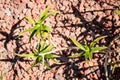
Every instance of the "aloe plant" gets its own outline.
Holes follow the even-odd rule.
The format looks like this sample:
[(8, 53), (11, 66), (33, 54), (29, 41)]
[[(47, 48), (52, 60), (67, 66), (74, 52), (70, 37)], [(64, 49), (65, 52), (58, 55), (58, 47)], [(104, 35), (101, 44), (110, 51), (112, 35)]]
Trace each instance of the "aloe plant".
[(105, 36), (100, 37), (96, 38), (93, 42), (90, 43), (90, 45), (85, 44), (81, 44), (73, 38), (71, 36), (70, 38), (75, 45), (80, 49), (83, 50), (79, 53), (77, 53), (71, 56), (68, 57), (72, 58), (84, 56), (86, 61), (91, 60), (93, 56), (93, 53), (98, 52), (107, 48), (108, 47), (104, 47), (96, 46), (96, 43), (103, 38), (107, 37)]

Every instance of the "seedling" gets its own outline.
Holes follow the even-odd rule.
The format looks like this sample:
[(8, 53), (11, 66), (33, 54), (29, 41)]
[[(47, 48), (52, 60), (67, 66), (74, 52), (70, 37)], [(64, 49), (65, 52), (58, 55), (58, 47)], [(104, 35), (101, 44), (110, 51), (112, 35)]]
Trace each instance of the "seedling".
[(48, 59), (50, 59), (54, 61), (54, 58), (60, 57), (54, 54), (51, 54), (54, 52), (50, 52), (54, 47), (53, 45), (49, 43), (48, 45), (47, 41), (50, 37), (50, 32), (52, 31), (51, 27), (45, 24), (44, 23), (45, 20), (52, 15), (55, 14), (59, 13), (60, 12), (56, 11), (49, 12), (50, 7), (46, 8), (40, 16), (38, 21), (35, 20), (29, 17), (25, 17), (28, 21), (32, 23), (34, 27), (28, 29), (22, 32), (22, 33), (29, 32), (30, 32), (29, 42), (30, 40), (31, 42), (32, 37), (35, 35), (37, 35), (39, 40), (38, 41), (37, 49), (36, 50), (32, 50), (34, 51), (30, 54), (17, 54), (18, 56), (23, 57), (31, 58), (35, 58), (35, 61), (34, 62), (29, 69), (33, 67), (37, 64), (39, 63), (43, 63), (43, 65), (46, 65), (49, 69)]
[(75, 45), (80, 49), (83, 50), (79, 53), (77, 53), (69, 57), (72, 58), (84, 56), (86, 61), (91, 60), (93, 56), (93, 53), (98, 52), (107, 48), (108, 47), (104, 47), (96, 46), (96, 43), (103, 38), (107, 37), (105, 36), (100, 37), (96, 38), (93, 42), (90, 43), (90, 45), (84, 44), (85, 45), (81, 44), (73, 38), (72, 37), (70, 38)]
[(35, 66), (35, 65), (39, 63), (44, 63), (42, 64), (47, 66), (47, 68), (50, 68), (48, 63), (47, 62), (48, 59), (50, 59), (54, 61), (55, 58), (60, 57), (54, 54), (51, 53), (53, 52), (49, 52), (53, 49), (53, 45), (47, 45), (49, 46), (42, 44), (43, 45), (39, 44), (37, 50), (38, 51), (34, 50), (33, 53), (29, 54), (16, 54), (21, 57), (34, 58), (36, 59), (29, 69)]
[(45, 20), (52, 15), (59, 13), (60, 12), (56, 11), (49, 12), (50, 7), (49, 7), (47, 8), (43, 11), (39, 17), (39, 20), (37, 21), (29, 17), (25, 17), (25, 19), (32, 23), (34, 27), (28, 29), (22, 32), (22, 33), (29, 32), (30, 32), (30, 36), (29, 41), (31, 41), (31, 38), (35, 35), (37, 35), (40, 40), (43, 40), (50, 37), (47, 36), (50, 36), (50, 32), (52, 31), (52, 28), (49, 26), (45, 24), (44, 23)]

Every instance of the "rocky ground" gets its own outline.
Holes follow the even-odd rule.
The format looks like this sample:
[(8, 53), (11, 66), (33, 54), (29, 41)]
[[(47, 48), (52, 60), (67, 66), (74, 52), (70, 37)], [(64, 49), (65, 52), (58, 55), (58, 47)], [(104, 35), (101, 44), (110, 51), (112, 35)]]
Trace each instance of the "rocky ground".
[[(105, 62), (105, 54), (109, 54), (107, 55), (108, 61), (106, 62), (110, 62), (114, 63), (119, 61), (120, 47), (120, 38), (118, 38), (120, 35), (120, 18), (118, 14), (116, 14), (116, 10), (119, 9), (120, 1), (118, 0), (0, 0), (0, 73), (5, 72), (5, 75), (3, 76), (3, 80), (106, 80), (106, 78), (105, 73), (106, 73), (104, 64)], [(107, 45), (112, 44), (111, 50), (108, 51), (104, 54), (97, 54), (99, 53), (94, 54), (94, 59), (87, 63), (82, 59), (74, 59), (69, 63), (67, 63), (63, 65), (57, 65), (53, 66), (51, 70), (44, 71), (44, 67), (42, 64), (38, 65), (28, 72), (27, 69), (29, 67), (33, 60), (31, 59), (24, 59), (17, 56), (15, 54), (27, 53), (31, 52), (31, 49), (35, 48), (37, 44), (37, 43), (33, 42), (37, 39), (32, 40), (31, 44), (28, 42), (29, 38), (29, 33), (25, 33), (23, 36), (18, 38), (19, 33), (28, 28), (33, 26), (23, 18), (27, 16), (37, 19), (40, 14), (47, 6), (51, 6), (51, 10), (57, 10), (61, 13), (51, 17), (45, 21), (45, 23), (51, 26), (53, 30), (52, 33), (52, 41), (56, 45), (56, 49), (57, 48), (65, 47), (73, 45), (69, 38), (71, 36), (75, 38), (78, 41), (82, 43), (88, 42), (89, 43), (98, 36), (107, 36), (105, 39), (100, 42), (100, 45), (109, 46)], [(118, 64), (114, 71), (110, 74), (110, 71), (112, 71), (112, 66), (108, 64), (108, 70), (109, 74), (108, 75), (112, 75), (112, 80), (119, 80), (120, 78), (120, 67)], [(73, 50), (64, 50), (66, 51), (57, 52), (63, 56), (62, 61), (68, 62), (67, 56), (71, 54)]]

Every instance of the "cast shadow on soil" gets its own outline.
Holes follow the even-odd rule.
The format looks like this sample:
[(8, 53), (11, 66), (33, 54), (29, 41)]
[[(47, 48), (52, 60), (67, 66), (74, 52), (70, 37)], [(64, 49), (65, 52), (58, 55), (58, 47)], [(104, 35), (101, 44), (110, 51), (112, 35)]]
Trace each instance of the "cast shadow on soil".
[[(105, 38), (105, 43), (99, 43), (99, 45), (101, 45), (110, 46), (108, 45), (112, 42), (110, 41), (113, 41), (115, 37), (119, 35), (119, 31), (118, 33), (115, 33), (116, 30), (120, 28), (120, 26), (116, 26), (115, 23), (116, 20), (114, 20), (114, 16), (111, 14), (112, 15), (112, 19), (111, 20), (106, 18), (110, 15), (106, 15), (105, 17), (101, 17), (103, 18), (99, 21), (97, 21), (99, 17), (99, 15), (97, 16), (91, 21), (90, 22), (88, 21), (82, 16), (83, 12), (81, 12), (74, 6), (72, 4), (73, 13), (68, 13), (70, 12), (66, 13), (62, 12), (64, 15), (67, 14), (74, 14), (75, 16), (76, 17), (80, 19), (82, 23), (83, 24), (72, 24), (65, 26), (60, 26), (65, 28), (68, 27), (77, 27), (75, 26), (82, 27), (83, 27), (87, 30), (83, 32), (77, 36), (77, 39), (82, 36), (84, 37), (78, 42), (80, 42), (84, 43), (84, 40), (88, 42), (88, 43), (92, 42), (88, 40), (85, 38), (89, 35), (92, 36), (93, 39), (97, 38), (94, 36), (97, 34), (99, 34), (101, 36), (107, 36), (107, 38)], [(66, 79), (69, 80), (71, 80), (76, 77), (77, 74), (79, 79), (82, 78), (82, 74), (78, 73), (77, 72), (81, 70), (85, 70), (83, 69), (81, 69), (79, 70), (78, 66), (75, 65), (73, 66), (77, 68), (75, 70), (72, 66), (71, 68), (71, 64), (66, 64), (66, 66), (63, 74), (64, 74)], [(99, 62), (101, 58), (99, 58), (98, 61), (99, 66), (98, 66), (100, 70), (100, 76), (99, 78), (105, 79), (105, 76), (104, 77), (103, 74), (105, 75), (104, 69), (104, 66)], [(89, 13), (98, 12), (103, 12), (108, 10), (112, 11), (115, 9), (102, 9), (104, 10), (99, 10), (87, 11), (83, 13), (86, 13), (91, 12)], [(66, 41), (70, 41), (72, 43), (70, 39), (62, 34), (60, 32), (59, 35), (63, 37)], [(108, 23), (106, 22), (111, 21), (112, 23), (112, 25), (108, 27), (106, 27), (104, 23)], [(71, 70), (73, 70), (73, 74), (71, 79), (70, 74), (71, 73), (67, 73)], [(66, 19), (64, 20), (62, 21), (64, 21), (63, 24), (67, 23), (69, 21)], [(74, 44), (68, 44), (70, 46)], [(81, 60), (77, 60), (80, 62), (81, 62)], [(67, 55), (62, 55), (65, 56), (69, 56)], [(116, 6), (115, 6), (115, 7), (119, 8)], [(90, 34), (88, 33), (91, 32)], [(52, 66), (53, 67), (56, 65)], [(68, 53), (67, 51), (66, 53)], [(113, 58), (115, 58), (114, 56)], [(103, 60), (104, 62), (104, 59)], [(86, 78), (87, 80), (87, 77)]]
[(22, 49), (22, 45), (23, 45), (25, 44), (20, 44), (19, 40), (20, 42), (20, 38), (22, 38), (22, 36), (14, 35), (14, 31), (18, 28), (22, 26), (18, 26), (24, 18), (20, 20), (15, 24), (13, 25), (10, 31), (10, 33), (4, 32), (5, 31), (0, 31), (0, 35), (1, 34), (6, 38), (2, 38), (0, 41), (4, 41), (4, 47), (7, 51), (8, 49), (8, 47), (7, 46), (9, 42), (15, 40), (16, 48), (15, 49), (15, 53), (18, 53), (19, 51), (20, 46)]
[[(16, 29), (20, 28), (21, 27), (23, 26), (18, 26), (22, 21), (24, 18), (20, 20), (15, 24), (13, 25), (10, 31), (10, 33), (4, 32), (5, 31), (0, 31), (0, 34), (4, 36), (5, 38), (0, 39), (0, 41), (3, 41), (4, 43), (4, 47), (7, 51), (9, 54), (13, 54), (16, 53), (17, 54), (18, 53), (22, 53), (27, 52), (22, 46), (26, 44), (21, 44), (21, 41), (20, 43), (22, 36), (16, 35), (14, 35)], [(16, 55), (12, 58), (11, 59), (12, 56), (7, 55), (7, 59), (0, 59), (0, 63), (1, 61), (6, 62), (10, 62), (12, 66), (10, 70), (7, 72), (13, 71), (14, 72), (13, 75), (13, 80), (15, 80), (18, 75), (18, 72), (16, 68), (15, 69), (15, 65), (19, 65), (18, 66), (20, 70), (22, 69), (26, 72), (27, 72), (18, 62), (18, 61), (23, 62), (29, 62), (32, 60), (24, 60), (24, 59), (17, 56)], [(14, 52), (12, 52), (9, 50), (7, 45), (8, 45), (10, 41), (13, 41), (14, 39), (15, 43), (16, 48), (15, 48)], [(22, 51), (20, 52), (19, 49), (22, 48)]]

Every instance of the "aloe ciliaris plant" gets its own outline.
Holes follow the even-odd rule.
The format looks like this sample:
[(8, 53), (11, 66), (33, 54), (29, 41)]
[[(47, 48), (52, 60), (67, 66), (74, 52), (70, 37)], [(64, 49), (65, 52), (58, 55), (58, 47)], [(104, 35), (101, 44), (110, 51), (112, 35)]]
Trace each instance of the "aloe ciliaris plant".
[(31, 68), (37, 64), (38, 63), (43, 63), (43, 65), (46, 65), (49, 69), (49, 64), (47, 62), (48, 58), (49, 59), (55, 60), (53, 59), (59, 56), (56, 55), (51, 53), (53, 52), (49, 52), (55, 47), (53, 45), (49, 43), (48, 45), (47, 41), (49, 40), (51, 33), (50, 33), (52, 30), (53, 29), (49, 26), (45, 24), (44, 23), (45, 20), (52, 15), (59, 13), (60, 12), (56, 11), (49, 12), (50, 7), (49, 7), (45, 9), (41, 14), (38, 21), (35, 20), (29, 17), (25, 17), (26, 19), (27, 20), (33, 24), (33, 27), (26, 30), (21, 33), (30, 32), (30, 35), (29, 40), (30, 42), (32, 38), (34, 35), (38, 35), (37, 36), (39, 40), (38, 41), (37, 49), (32, 51), (34, 52), (30, 54), (16, 54), (21, 57), (36, 58), (35, 62), (31, 65)]
[(104, 47), (96, 46), (96, 43), (103, 38), (107, 37), (105, 36), (100, 37), (96, 38), (93, 42), (90, 43), (90, 45), (84, 44), (85, 45), (81, 44), (73, 38), (72, 37), (70, 38), (75, 45), (80, 49), (82, 50), (82, 52), (74, 54), (75, 55), (70, 56), (70, 58), (72, 58), (84, 56), (86, 61), (91, 60), (93, 56), (93, 53), (98, 52), (107, 48), (108, 47)]

